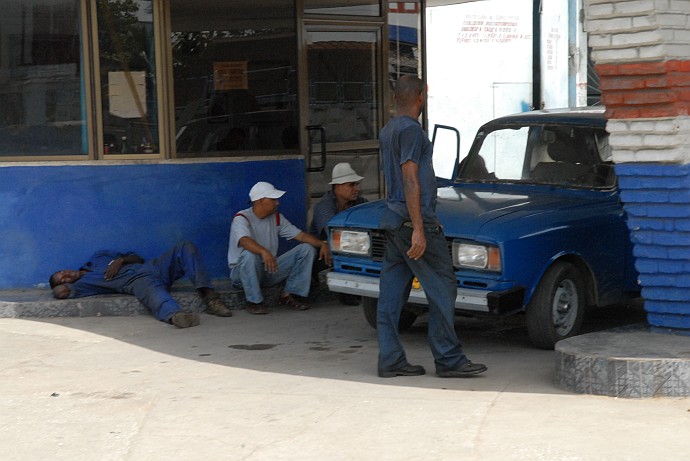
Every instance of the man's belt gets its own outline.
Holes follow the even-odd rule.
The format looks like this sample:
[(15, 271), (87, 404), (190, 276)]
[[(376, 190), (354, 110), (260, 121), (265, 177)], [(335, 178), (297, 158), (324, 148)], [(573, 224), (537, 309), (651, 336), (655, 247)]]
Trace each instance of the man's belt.
[[(428, 230), (433, 231), (439, 231), (441, 230), (441, 226), (435, 225), (437, 226), (424, 225), (423, 227)], [(413, 225), (411, 221), (405, 221), (404, 223), (403, 221), (403, 226), (410, 228), (413, 228)]]

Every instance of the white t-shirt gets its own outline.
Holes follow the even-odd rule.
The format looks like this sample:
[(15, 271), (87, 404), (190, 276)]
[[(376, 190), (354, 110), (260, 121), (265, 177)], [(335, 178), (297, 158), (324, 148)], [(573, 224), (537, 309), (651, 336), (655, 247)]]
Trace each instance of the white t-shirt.
[(291, 223), (282, 214), (278, 212), (265, 218), (261, 219), (256, 216), (252, 208), (248, 208), (237, 213), (232, 220), (227, 258), (228, 258), (228, 267), (232, 269), (236, 264), (241, 253), (247, 250), (239, 246), (239, 240), (243, 237), (247, 236), (253, 239), (260, 245), (268, 249), (272, 255), (277, 256), (279, 245), (279, 236), (289, 240), (294, 238), (302, 231)]

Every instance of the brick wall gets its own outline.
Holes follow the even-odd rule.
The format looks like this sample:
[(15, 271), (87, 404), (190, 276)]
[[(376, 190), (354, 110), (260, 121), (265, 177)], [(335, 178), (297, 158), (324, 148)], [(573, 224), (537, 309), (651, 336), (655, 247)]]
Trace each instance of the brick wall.
[(608, 126), (622, 197), (627, 214), (649, 323), (661, 327), (690, 329), (690, 0), (645, 0), (619, 1), (585, 0), (585, 28), (589, 34), (589, 43), (600, 80), (603, 101), (607, 108)]
[(690, 208), (690, 165), (650, 163), (623, 163), (616, 166), (619, 182), (634, 246), (634, 252), (649, 322), (653, 325), (675, 328), (690, 328)]

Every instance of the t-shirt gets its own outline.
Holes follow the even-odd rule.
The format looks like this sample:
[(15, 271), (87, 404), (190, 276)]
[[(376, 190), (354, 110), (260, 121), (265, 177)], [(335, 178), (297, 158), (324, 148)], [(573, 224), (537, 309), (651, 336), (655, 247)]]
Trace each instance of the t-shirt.
[(260, 245), (269, 250), (273, 256), (277, 256), (279, 245), (279, 236), (289, 240), (294, 238), (302, 231), (291, 223), (279, 212), (262, 219), (258, 218), (251, 207), (237, 213), (232, 220), (227, 258), (228, 258), (228, 267), (232, 269), (236, 264), (242, 251), (248, 251), (239, 245), (239, 240), (243, 237), (247, 236), (253, 239)]
[(387, 187), (387, 205), (394, 212), (406, 220), (410, 219), (405, 198), (402, 171), (401, 165), (408, 161), (416, 163), (419, 168), (419, 177), (421, 209), (424, 225), (438, 225), (438, 220), (435, 212), (437, 193), (437, 187), (435, 173), (433, 169), (433, 147), (418, 121), (408, 116), (398, 116), (390, 120), (380, 132), (380, 143), (382, 155), (382, 167)]

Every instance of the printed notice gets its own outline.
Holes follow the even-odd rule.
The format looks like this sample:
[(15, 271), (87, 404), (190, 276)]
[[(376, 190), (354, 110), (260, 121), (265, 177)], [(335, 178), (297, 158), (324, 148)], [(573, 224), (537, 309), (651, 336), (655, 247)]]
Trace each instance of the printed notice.
[(216, 91), (222, 91), (242, 89), (248, 89), (247, 68), (247, 61), (235, 61), (231, 62), (214, 62), (214, 87)]
[(486, 15), (466, 15), (462, 23), (460, 32), (457, 34), (456, 43), (507, 43), (520, 40), (531, 40), (532, 34), (521, 33), (520, 16)]
[(108, 77), (109, 113), (118, 117), (125, 118), (143, 118), (146, 114), (146, 91), (145, 72), (141, 71), (133, 71), (129, 72), (117, 71), (110, 71)]
[(559, 28), (553, 26), (547, 34), (546, 39), (546, 64), (547, 70), (553, 70), (557, 69), (558, 51), (558, 45), (561, 38), (561, 34)]

